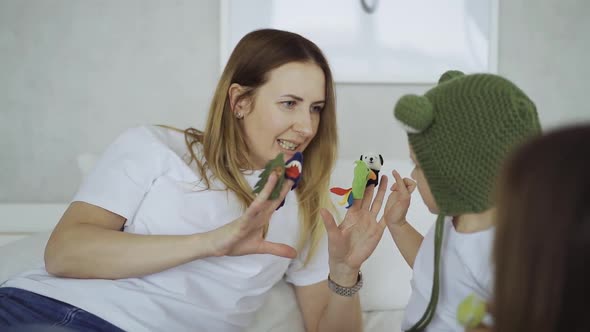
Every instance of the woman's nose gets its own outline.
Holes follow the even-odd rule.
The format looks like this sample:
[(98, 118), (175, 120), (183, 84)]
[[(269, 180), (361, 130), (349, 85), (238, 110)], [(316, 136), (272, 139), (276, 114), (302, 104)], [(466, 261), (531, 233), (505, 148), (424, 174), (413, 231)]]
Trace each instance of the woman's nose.
[(308, 137), (312, 135), (313, 133), (313, 127), (312, 123), (311, 114), (308, 113), (303, 115), (299, 117), (293, 126), (294, 131), (298, 133), (300, 135), (304, 137)]

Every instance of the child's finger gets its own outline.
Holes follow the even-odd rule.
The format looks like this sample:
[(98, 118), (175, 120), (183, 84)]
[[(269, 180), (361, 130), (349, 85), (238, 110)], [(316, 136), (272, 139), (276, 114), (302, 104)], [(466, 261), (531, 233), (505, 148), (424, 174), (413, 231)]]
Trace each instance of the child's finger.
[(408, 191), (407, 190), (406, 187), (399, 173), (395, 170), (393, 170), (392, 173), (396, 181), (397, 187), (398, 190), (403, 193)]
[(409, 178), (404, 178), (403, 180), (405, 185), (407, 186), (405, 187), (408, 187), (412, 185), (415, 185), (416, 182), (413, 180)]
[(407, 189), (410, 194), (414, 191), (417, 185), (418, 184), (414, 181), (408, 178), (404, 178), (404, 184), (405, 184)]

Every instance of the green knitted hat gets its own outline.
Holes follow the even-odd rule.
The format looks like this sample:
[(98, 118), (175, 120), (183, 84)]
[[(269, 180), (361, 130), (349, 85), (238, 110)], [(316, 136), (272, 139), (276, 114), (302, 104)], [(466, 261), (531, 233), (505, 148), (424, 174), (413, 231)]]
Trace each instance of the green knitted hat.
[(530, 136), (540, 133), (540, 126), (535, 105), (516, 85), (504, 78), (490, 74), (477, 74), (465, 75), (458, 71), (448, 71), (442, 75), (437, 86), (426, 92), (424, 96), (408, 95), (402, 97), (397, 103), (394, 109), (394, 117), (408, 129), (409, 142), (423, 171), (441, 214), (449, 216), (454, 216), (466, 213), (478, 213), (486, 210), (494, 205), (492, 192), (497, 172), (502, 161), (516, 144)]

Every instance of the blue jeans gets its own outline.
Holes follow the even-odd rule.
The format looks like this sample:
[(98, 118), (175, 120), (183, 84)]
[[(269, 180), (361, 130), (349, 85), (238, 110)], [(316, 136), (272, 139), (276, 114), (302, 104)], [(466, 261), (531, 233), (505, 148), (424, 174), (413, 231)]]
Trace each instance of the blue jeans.
[(10, 331), (53, 332), (80, 331), (113, 332), (122, 332), (123, 330), (96, 316), (81, 309), (54, 299), (50, 298), (28, 291), (16, 288), (5, 287), (0, 289), (0, 330), (4, 331), (4, 327), (11, 326)]

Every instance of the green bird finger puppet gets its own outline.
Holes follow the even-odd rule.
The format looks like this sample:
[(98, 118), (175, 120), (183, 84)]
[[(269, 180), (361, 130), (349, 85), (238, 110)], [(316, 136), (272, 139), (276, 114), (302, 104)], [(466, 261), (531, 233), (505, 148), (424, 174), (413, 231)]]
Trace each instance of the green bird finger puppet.
[(353, 203), (355, 199), (362, 199), (364, 196), (364, 192), (366, 187), (372, 184), (377, 185), (378, 183), (378, 174), (383, 163), (383, 157), (379, 154), (370, 153), (361, 155), (360, 159), (355, 161), (354, 176), (353, 178), (352, 187), (348, 188), (334, 187), (330, 189), (331, 192), (339, 196), (344, 196), (338, 205), (343, 205), (347, 204), (345, 208), (349, 208)]

